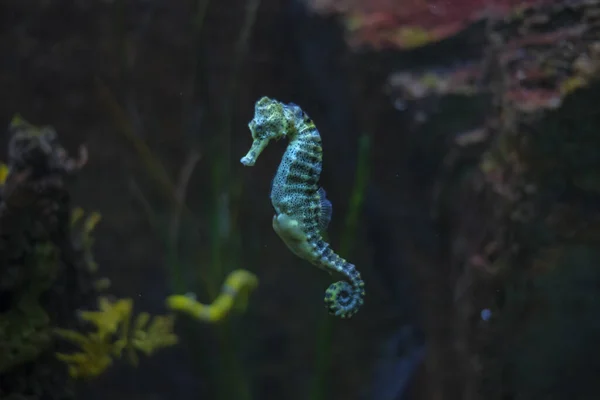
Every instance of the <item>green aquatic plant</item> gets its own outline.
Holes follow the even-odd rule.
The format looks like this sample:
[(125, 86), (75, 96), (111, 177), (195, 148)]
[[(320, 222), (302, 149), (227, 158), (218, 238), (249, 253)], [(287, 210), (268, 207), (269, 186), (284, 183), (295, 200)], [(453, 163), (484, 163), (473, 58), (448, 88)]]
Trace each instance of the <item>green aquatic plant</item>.
[(7, 371), (14, 367), (36, 359), (41, 353), (49, 348), (53, 342), (49, 316), (40, 303), (40, 296), (53, 285), (58, 269), (58, 253), (56, 247), (49, 243), (36, 245), (32, 252), (27, 255), (22, 267), (29, 271), (29, 279), (24, 288), (19, 291), (19, 296), (14, 300), (15, 304), (7, 311), (0, 314), (0, 369), (0, 373)]
[[(159, 348), (171, 346), (177, 343), (177, 336), (172, 332), (174, 321), (174, 317), (170, 315), (152, 317), (147, 313), (140, 313), (135, 320), (132, 331), (130, 331), (132, 307), (132, 299), (122, 299), (112, 302), (106, 296), (102, 296), (97, 299), (99, 311), (79, 311), (80, 320), (93, 324), (96, 330), (87, 334), (81, 333), (75, 330), (57, 328), (53, 330), (56, 335), (80, 347), (80, 351), (71, 354), (57, 353), (56, 357), (68, 366), (69, 375), (73, 378), (90, 378), (102, 374), (113, 362), (114, 357), (120, 358), (123, 349), (128, 349), (128, 361), (134, 365), (138, 365), (138, 357), (134, 350), (150, 355)], [(76, 208), (72, 211), (70, 224), (75, 240), (83, 252), (83, 256), (90, 272), (96, 272), (98, 267), (93, 257), (93, 246), (94, 240), (92, 233), (101, 219), (100, 213), (93, 212), (86, 216), (82, 208)], [(97, 290), (104, 290), (110, 286), (110, 281), (106, 279), (98, 279), (94, 283)]]
[[(351, 194), (348, 209), (345, 220), (345, 225), (342, 236), (340, 250), (346, 253), (350, 252), (354, 245), (356, 238), (358, 227), (359, 218), (364, 204), (370, 170), (369, 165), (370, 161), (371, 139), (369, 135), (365, 134), (359, 137), (357, 166), (355, 173), (354, 185)], [(317, 356), (314, 367), (314, 372), (310, 388), (309, 398), (314, 400), (325, 399), (329, 397), (328, 390), (329, 377), (331, 364), (331, 349), (333, 341), (334, 324), (331, 318), (322, 318), (317, 330), (316, 345), (316, 352)]]
[[(83, 333), (68, 329), (54, 329), (55, 334), (79, 347), (80, 351), (73, 353), (57, 353), (56, 357), (67, 364), (70, 377), (78, 379), (97, 377), (113, 364), (114, 358), (121, 358), (123, 350), (127, 350), (127, 360), (133, 365), (138, 365), (139, 359), (136, 350), (149, 356), (159, 349), (176, 345), (179, 339), (173, 331), (175, 315), (152, 316), (145, 312), (140, 313), (132, 323), (132, 314), (133, 300), (128, 298), (112, 301), (103, 296), (98, 298), (98, 311), (83, 311), (79, 313), (80, 319), (93, 325), (96, 329), (88, 333)], [(222, 292), (211, 305), (201, 304), (188, 295), (173, 295), (168, 297), (166, 302), (169, 309), (189, 314), (198, 319), (213, 323), (223, 321), (229, 314), (232, 309), (245, 310), (250, 293), (259, 283), (255, 275), (245, 270), (236, 270), (231, 273), (223, 285)], [(92, 260), (91, 249), (93, 238), (89, 235), (100, 219), (99, 213), (92, 213), (82, 224), (83, 236), (83, 247), (86, 252), (86, 259)], [(82, 220), (83, 212), (80, 208), (73, 212), (71, 225), (75, 225)], [(47, 340), (50, 344), (50, 338), (46, 330)]]
[[(211, 150), (209, 156), (203, 158), (210, 172), (212, 183), (206, 190), (207, 198), (204, 202), (208, 223), (199, 222), (196, 215), (185, 205), (185, 185), (174, 185), (162, 164), (145, 142), (143, 132), (136, 131), (125, 109), (118, 104), (116, 97), (128, 97), (132, 88), (121, 84), (115, 97), (98, 79), (99, 93), (115, 121), (119, 132), (133, 145), (149, 176), (168, 200), (168, 208), (165, 213), (145, 198), (141, 189), (132, 183), (143, 204), (147, 215), (165, 246), (166, 254), (166, 268), (172, 292), (180, 293), (188, 290), (211, 299), (217, 297), (222, 280), (244, 260), (239, 259), (239, 233), (236, 229), (237, 206), (241, 203), (241, 181), (231, 174), (231, 142), (237, 86), (257, 13), (260, 0), (251, 0), (248, 5), (231, 61), (232, 72), (227, 86), (216, 101), (209, 99), (203, 103), (204, 85), (211, 78), (205, 74), (205, 59), (202, 48), (205, 33), (203, 27), (210, 0), (197, 0), (192, 3), (193, 42), (197, 51), (192, 52), (191, 62), (194, 73), (189, 97), (184, 96), (184, 127), (200, 113), (218, 118), (210, 135), (199, 135), (197, 129), (190, 129), (181, 134), (190, 141), (185, 144), (195, 148), (197, 138), (211, 138), (207, 146)], [(219, 324), (214, 325), (220, 356), (218, 366), (206, 366), (205, 371), (215, 376), (208, 379), (216, 383), (216, 398), (245, 400), (251, 397), (246, 375), (235, 348), (247, 335), (238, 334), (224, 317)], [(123, 0), (115, 3), (115, 29), (120, 42), (115, 44), (123, 48), (122, 69), (121, 73), (125, 76), (132, 73), (132, 64), (126, 56), (126, 46), (132, 42), (123, 25)], [(190, 324), (183, 335), (190, 338), (191, 351), (196, 353), (198, 365), (205, 361), (206, 341), (195, 340), (200, 335), (205, 334), (206, 328)], [(204, 243), (207, 238), (197, 233), (206, 225), (211, 226), (208, 239), (209, 254), (200, 253), (198, 243)], [(192, 150), (199, 157), (200, 151)], [(187, 249), (186, 243), (194, 243)]]

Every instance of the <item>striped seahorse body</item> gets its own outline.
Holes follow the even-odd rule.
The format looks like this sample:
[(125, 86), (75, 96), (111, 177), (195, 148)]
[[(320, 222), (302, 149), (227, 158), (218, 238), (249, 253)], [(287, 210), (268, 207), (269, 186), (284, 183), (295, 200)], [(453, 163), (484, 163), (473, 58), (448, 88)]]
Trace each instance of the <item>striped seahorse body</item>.
[(270, 198), (275, 211), (273, 218), (273, 228), (291, 251), (299, 257), (326, 271), (341, 273), (348, 281), (335, 282), (326, 290), (325, 299), (326, 306), (331, 314), (344, 318), (348, 318), (354, 315), (363, 303), (364, 291), (364, 283), (354, 265), (337, 255), (323, 239), (320, 233), (326, 230), (331, 218), (332, 206), (323, 189), (318, 184), (322, 166), (322, 151), (320, 134), (312, 121), (300, 107), (292, 103), (285, 104), (263, 96), (256, 104), (254, 117), (249, 125), (254, 141), (247, 155), (241, 159), (242, 164), (252, 166), (270, 140), (286, 137), (289, 143), (273, 180)]

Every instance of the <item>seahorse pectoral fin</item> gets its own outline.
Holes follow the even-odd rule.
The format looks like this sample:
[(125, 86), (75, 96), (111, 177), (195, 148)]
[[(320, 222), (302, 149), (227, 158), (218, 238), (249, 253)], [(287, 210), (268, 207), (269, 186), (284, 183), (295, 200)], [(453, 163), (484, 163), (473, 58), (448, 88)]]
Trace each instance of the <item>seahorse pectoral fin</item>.
[(319, 229), (322, 231), (326, 231), (331, 220), (332, 214), (332, 203), (327, 199), (325, 190), (322, 187), (318, 189), (318, 192), (320, 203)]
[(268, 145), (269, 139), (255, 139), (252, 144), (251, 148), (245, 156), (241, 158), (240, 162), (246, 166), (253, 166), (257, 159), (267, 145)]

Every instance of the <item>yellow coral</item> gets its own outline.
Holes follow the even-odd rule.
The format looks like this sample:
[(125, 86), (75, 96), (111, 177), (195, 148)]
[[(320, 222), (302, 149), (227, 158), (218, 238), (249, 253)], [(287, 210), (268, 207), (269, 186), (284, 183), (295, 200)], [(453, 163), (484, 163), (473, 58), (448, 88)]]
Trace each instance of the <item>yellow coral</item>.
[(198, 302), (193, 296), (187, 295), (172, 295), (167, 298), (167, 307), (173, 310), (180, 311), (192, 316), (197, 319), (209, 322), (217, 322), (227, 317), (227, 316), (233, 308), (243, 311), (247, 306), (249, 294), (258, 286), (258, 279), (255, 275), (248, 271), (239, 269), (232, 272), (227, 278), (219, 295), (212, 304), (208, 305)]
[(101, 219), (101, 214), (97, 212), (92, 212), (88, 217), (85, 222), (84, 225), (84, 233), (89, 234), (94, 230), (97, 224)]
[(98, 334), (94, 333), (87, 336), (74, 331), (61, 329), (56, 329), (54, 332), (63, 338), (72, 342), (80, 346), (83, 351), (72, 354), (67, 354), (57, 353), (56, 356), (59, 360), (64, 361), (68, 366), (68, 370), (71, 377), (75, 378), (99, 376), (107, 368), (112, 364), (111, 354), (114, 350), (114, 344), (100, 338)]
[(17, 113), (18, 114), (15, 114), (11, 120), (11, 121), (10, 125), (13, 126), (20, 125), (26, 123), (26, 122), (21, 115)]
[[(113, 303), (105, 297), (101, 297), (98, 301), (99, 311), (86, 311), (80, 312), (80, 318), (94, 324), (97, 328), (97, 332), (101, 339), (108, 337), (116, 332), (120, 324), (128, 321), (131, 314), (133, 304), (131, 299), (122, 299)], [(124, 325), (124, 335), (126, 335), (128, 326)]]
[(161, 348), (171, 346), (177, 344), (178, 338), (173, 332), (173, 328), (175, 319), (173, 315), (155, 316), (149, 326), (147, 325), (150, 321), (150, 315), (147, 313), (140, 313), (135, 321), (132, 342), (132, 347), (144, 353), (149, 356), (157, 350)]
[(71, 218), (70, 223), (71, 221), (71, 227), (73, 227), (80, 221), (84, 214), (84, 212), (82, 208), (78, 207), (74, 209), (73, 209), (71, 213)]
[(434, 90), (437, 89), (440, 85), (440, 80), (439, 76), (434, 73), (425, 73), (421, 78), (421, 82), (426, 88)]
[(80, 313), (81, 318), (92, 323), (96, 327), (96, 331), (85, 335), (72, 330), (56, 329), (56, 334), (80, 347), (82, 351), (74, 354), (67, 354), (57, 353), (57, 358), (68, 364), (70, 376), (74, 378), (93, 377), (99, 375), (113, 363), (112, 357), (121, 357), (123, 348), (129, 348), (128, 359), (132, 364), (137, 365), (138, 358), (134, 350), (138, 350), (150, 356), (157, 349), (171, 346), (177, 343), (177, 337), (173, 332), (174, 316), (156, 316), (146, 330), (146, 326), (150, 319), (150, 314), (142, 313), (138, 316), (134, 325), (133, 332), (129, 332), (132, 309), (133, 304), (131, 299), (123, 299), (113, 302), (102, 296), (99, 300), (99, 311), (85, 311)]
[(413, 49), (437, 40), (433, 34), (422, 28), (414, 26), (415, 27), (403, 27), (394, 32), (392, 35), (394, 42), (398, 43), (407, 49)]
[(8, 166), (6, 164), (2, 163), (0, 163), (0, 184), (4, 184), (5, 183), (8, 176), (9, 170)]
[(561, 82), (559, 89), (560, 93), (564, 96), (574, 91), (587, 85), (589, 83), (583, 77), (579, 76), (573, 76)]
[[(92, 232), (101, 219), (101, 214), (97, 212), (91, 212), (81, 224), (81, 239), (88, 267), (91, 272), (96, 272), (98, 268), (92, 253), (92, 247), (94, 243), (94, 239), (92, 236)], [(74, 229), (82, 221), (84, 214), (84, 210), (78, 207), (73, 210), (71, 214), (71, 228)], [(111, 284), (106, 278), (100, 282), (95, 283), (101, 287)]]

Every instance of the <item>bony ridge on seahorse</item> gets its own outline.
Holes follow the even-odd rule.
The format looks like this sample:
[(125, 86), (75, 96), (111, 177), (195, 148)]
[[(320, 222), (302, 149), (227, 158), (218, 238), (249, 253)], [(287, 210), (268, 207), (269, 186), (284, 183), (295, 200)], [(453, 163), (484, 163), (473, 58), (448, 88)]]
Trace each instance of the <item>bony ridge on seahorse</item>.
[(325, 302), (330, 314), (343, 318), (350, 318), (355, 314), (364, 302), (364, 284), (358, 271), (354, 265), (337, 255), (323, 239), (321, 233), (326, 230), (331, 219), (332, 206), (323, 189), (318, 184), (322, 167), (322, 156), (321, 137), (314, 123), (300, 107), (292, 103), (286, 104), (264, 96), (256, 102), (254, 118), (248, 124), (254, 142), (247, 154), (240, 160), (244, 166), (253, 166), (261, 153), (272, 139), (288, 138), (289, 143), (273, 180), (270, 198), (274, 208), (273, 227), (275, 231), (293, 253), (330, 273), (335, 272), (342, 274), (348, 281), (338, 281), (328, 287), (325, 294)]

